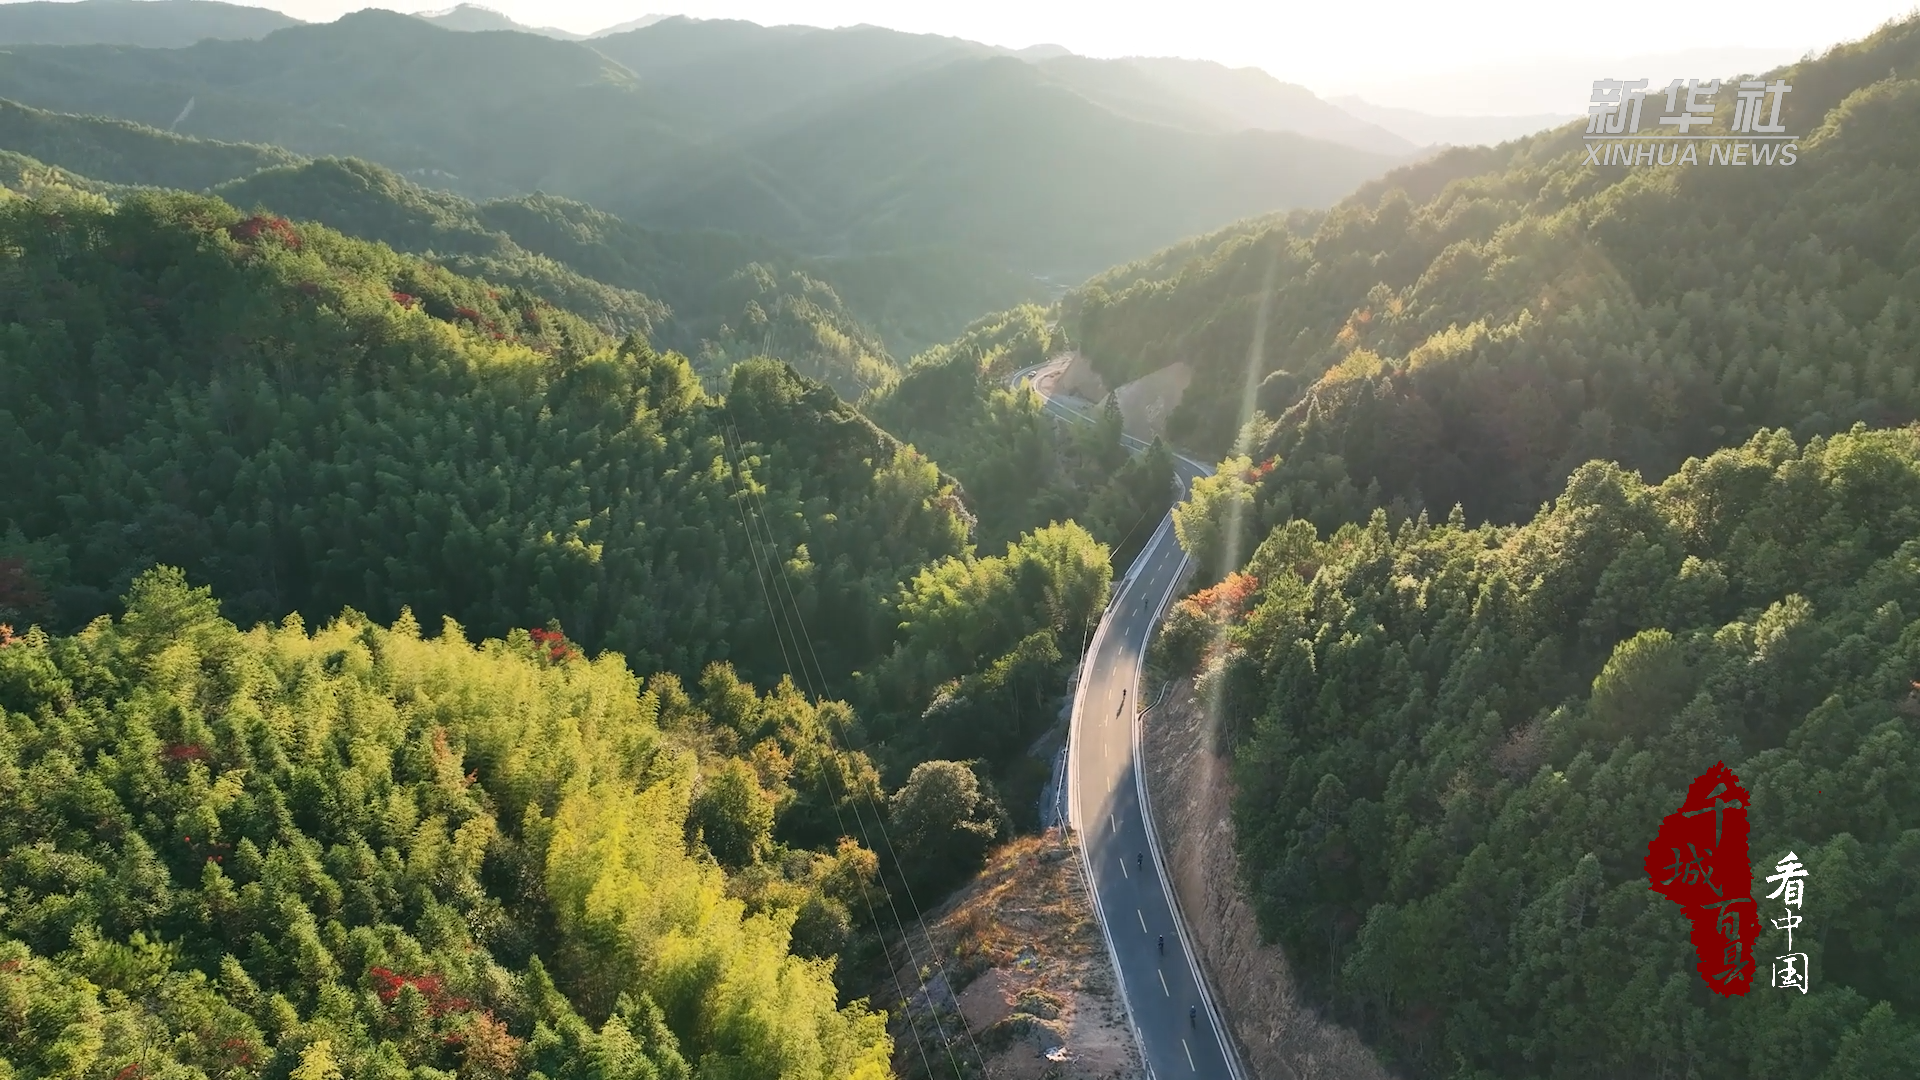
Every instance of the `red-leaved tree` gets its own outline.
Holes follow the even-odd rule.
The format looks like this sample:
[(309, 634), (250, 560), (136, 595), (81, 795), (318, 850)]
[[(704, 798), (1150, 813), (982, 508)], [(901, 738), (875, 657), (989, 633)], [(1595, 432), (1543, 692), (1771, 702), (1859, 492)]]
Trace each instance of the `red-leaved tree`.
[(579, 650), (569, 642), (560, 630), (532, 629), (529, 633), (536, 647), (540, 649), (551, 663), (556, 663), (579, 658), (581, 654)]
[(1227, 629), (1250, 605), (1258, 589), (1258, 578), (1237, 571), (1218, 584), (1189, 596), (1175, 605), (1161, 634), (1159, 647), (1170, 666), (1179, 674), (1197, 670), (1224, 640)]
[(286, 218), (258, 215), (254, 215), (229, 227), (228, 233), (234, 240), (244, 243), (257, 243), (266, 238), (277, 240), (284, 247), (296, 250), (301, 246), (301, 239)]
[(1192, 605), (1214, 622), (1222, 623), (1235, 619), (1244, 612), (1249, 601), (1258, 589), (1258, 579), (1250, 574), (1234, 572), (1218, 584), (1194, 594), (1182, 603)]

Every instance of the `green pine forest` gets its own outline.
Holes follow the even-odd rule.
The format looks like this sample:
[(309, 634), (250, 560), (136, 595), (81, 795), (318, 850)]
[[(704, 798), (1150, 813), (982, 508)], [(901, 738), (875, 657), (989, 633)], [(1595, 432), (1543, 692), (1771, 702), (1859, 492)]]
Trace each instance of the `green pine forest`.
[[(898, 1017), (912, 980), (872, 997), (881, 942), (976, 871), (994, 841), (1032, 826), (1068, 671), (1122, 571), (1169, 508), (1197, 572), (1152, 649), (1154, 678), (1191, 677), (1224, 724), (1243, 889), (1310, 1003), (1408, 1080), (1796, 1075), (1839, 1080), (1920, 1076), (1920, 366), (1920, 18), (1784, 69), (1801, 158), (1793, 168), (1590, 168), (1576, 126), (1400, 165), (1376, 155), (1135, 118), (1155, 100), (1113, 71), (1040, 66), (871, 27), (834, 36), (682, 19), (584, 44), (517, 34), (461, 34), (370, 12), (255, 40), (169, 48), (12, 46), (0, 82), (0, 476), (0, 1080), (667, 1080), (921, 1077), (950, 1051)], [(1647, 889), (1641, 857), (1692, 778), (1723, 759), (1751, 790), (1756, 882), (1789, 847), (1807, 863), (1812, 993), (1715, 998), (1697, 977), (1683, 914)], [(1008, 375), (1074, 349), (1113, 387), (1184, 360), (1194, 379), (1150, 451), (1127, 452), (1116, 398), (1069, 426)], [(1131, 184), (1014, 189), (1079, 139), (1125, 180), (1125, 145), (1192, 162), (1190, 217), (1140, 218)], [(327, 74), (387, 63), (411, 48), (407, 109)], [(1172, 444), (1221, 466), (1174, 507)], [(1050, 283), (1239, 217), (1059, 292)], [(982, 128), (943, 138), (959, 104), (984, 101)], [(988, 173), (980, 206), (942, 201)]]
[[(720, 383), (635, 333), (619, 339), (519, 288), (499, 288), (383, 246), (188, 193), (130, 192), (114, 203), (37, 170), (38, 194), (0, 203), (7, 282), (0, 360), (0, 443), (38, 462), (1, 482), (0, 621), (7, 624), (3, 781), (11, 854), (0, 865), (0, 926), (21, 1011), (0, 1010), (10, 1066), (20, 1076), (146, 1074), (461, 1075), (818, 1076), (884, 1075), (892, 1050), (881, 1021), (834, 974), (873, 949), (892, 895), (935, 896), (965, 875), (994, 838), (1029, 820), (1046, 768), (1023, 751), (1052, 721), (1072, 643), (1108, 599), (1109, 551), (1077, 524), (1040, 525), (978, 549), (961, 488), (932, 462), (784, 363), (749, 359)], [(548, 761), (534, 716), (547, 732), (592, 720)], [(85, 789), (88, 809), (44, 799)]]
[[(1808, 136), (1792, 169), (1583, 167), (1578, 126), (1496, 148), (1460, 151), (1391, 175), (1328, 212), (1266, 219), (1117, 270), (1068, 297), (1068, 327), (1115, 382), (1168, 355), (1194, 357), (1195, 379), (1170, 429), (1228, 458), (1175, 516), (1204, 588), (1175, 606), (1154, 659), (1166, 675), (1193, 674), (1221, 717), (1236, 766), (1235, 831), (1247, 893), (1311, 999), (1407, 1077), (1900, 1077), (1920, 1074), (1920, 695), (1920, 389), (1920, 22), (1912, 19), (1784, 71)], [(1685, 916), (1646, 885), (1646, 846), (1693, 779), (1723, 759), (1750, 789), (1755, 891), (1789, 849), (1811, 867), (1802, 948), (1815, 975), (1807, 996), (1768, 986), (1783, 935), (1763, 922), (1754, 990), (1722, 1000), (1698, 977)]]
[[(1696, 460), (1656, 485), (1607, 461), (1582, 465), (1551, 505), (1517, 526), (1390, 519), (1385, 509), (1323, 537), (1304, 519), (1274, 532), (1218, 590), (1181, 602), (1161, 639), (1170, 670), (1202, 670), (1201, 688), (1229, 717), (1236, 754), (1236, 836), (1263, 928), (1284, 947), (1298, 980), (1409, 1077), (1758, 1076), (1777, 1068), (1827, 1080), (1908, 1076), (1920, 1067), (1920, 908), (1920, 734), (1920, 431), (1864, 429), (1800, 444), (1781, 429)], [(1808, 996), (1768, 987), (1782, 935), (1762, 924), (1756, 984), (1745, 998), (1718, 999), (1699, 976), (1685, 915), (1648, 887), (1643, 861), (1660, 821), (1715, 761), (1725, 761), (1750, 789), (1755, 895), (1788, 849), (1810, 868), (1804, 930), (1795, 940), (1816, 973)]]

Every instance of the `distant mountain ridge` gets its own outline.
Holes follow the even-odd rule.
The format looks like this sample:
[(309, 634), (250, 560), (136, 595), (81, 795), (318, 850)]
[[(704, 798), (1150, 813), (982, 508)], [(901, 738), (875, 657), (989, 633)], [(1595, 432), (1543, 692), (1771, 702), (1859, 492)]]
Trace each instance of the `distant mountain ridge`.
[(575, 41), (583, 40), (588, 36), (552, 27), (535, 27), (522, 24), (491, 8), (471, 3), (463, 3), (440, 11), (414, 13), (416, 17), (446, 29), (471, 32), (509, 31), (531, 33), (560, 40)]
[(1331, 105), (1388, 131), (1416, 146), (1457, 145), (1493, 145), (1560, 126), (1581, 117), (1576, 114), (1557, 114), (1464, 116), (1436, 115), (1411, 109), (1379, 106), (1352, 94), (1327, 99)]
[(594, 39), (644, 28), (671, 17), (664, 14), (649, 14), (604, 28), (588, 35), (588, 39)]
[(589, 133), (619, 131), (632, 147), (622, 164), (639, 169), (692, 146), (641, 99), (634, 74), (582, 44), (519, 33), (454, 33), (408, 15), (370, 8), (329, 23), (292, 26), (253, 42), (205, 41), (177, 50), (18, 46), (0, 69), (0, 96), (52, 111), (109, 115), (167, 129), (189, 99), (196, 105), (175, 131), (226, 141), (269, 143), (309, 156), (348, 155), (371, 159), (408, 175), (430, 176), (470, 197), (497, 197), (540, 189), (565, 190), (571, 185), (559, 171), (588, 152)]
[(1326, 101), (1304, 87), (1279, 80), (1262, 69), (1251, 67), (1231, 68), (1215, 62), (1151, 57), (1134, 57), (1115, 62), (1135, 68), (1164, 89), (1202, 103), (1217, 111), (1226, 122), (1257, 130), (1288, 131), (1377, 153), (1402, 156), (1414, 154), (1416, 144), (1397, 134)]
[[(1212, 62), (1162, 58), (1090, 59), (1054, 43), (1013, 49), (931, 34), (912, 34), (864, 24), (836, 29), (650, 14), (587, 34), (522, 23), (484, 4), (462, 3), (444, 9), (412, 13), (414, 18), (446, 30), (465, 32), (519, 32), (567, 42), (590, 42), (597, 51), (658, 84), (674, 105), (705, 121), (727, 124), (765, 117), (739, 103), (759, 91), (772, 108), (788, 107), (879, 77), (965, 57), (1007, 55), (1047, 67), (1101, 103), (1150, 119), (1223, 131), (1250, 129), (1292, 132), (1390, 156), (1410, 155), (1417, 144), (1253, 67), (1233, 69)], [(73, 45), (124, 44), (178, 48), (209, 37), (227, 40), (258, 39), (275, 30), (306, 24), (273, 11), (202, 0), (79, 0), (0, 5), (0, 41)], [(1167, 97), (1160, 110), (1141, 109), (1143, 91)], [(178, 23), (165, 32), (127, 30), (135, 23)], [(8, 32), (8, 16), (23, 29)]]
[(211, 139), (278, 145), (301, 155), (358, 157), (475, 200), (507, 198), (543, 191), (582, 201), (654, 230), (713, 229), (759, 234), (802, 255), (843, 257), (943, 247), (1029, 277), (1073, 278), (1249, 215), (1329, 203), (1405, 158), (1284, 131), (1248, 128), (1194, 103), (1180, 116), (1147, 117), (1119, 102), (1121, 82), (1137, 97), (1161, 93), (1139, 67), (1062, 57), (1033, 63), (972, 42), (863, 26), (834, 31), (675, 17), (587, 43), (518, 32), (455, 33), (424, 19), (370, 8), (327, 23), (286, 27), (253, 42), (205, 41), (180, 49), (17, 46), (0, 69), (0, 96), (57, 112), (109, 115)]
[(1286, 132), (1178, 127), (1116, 112), (1042, 64), (995, 56), (958, 60), (889, 80), (883, 86), (786, 112), (693, 157), (676, 158), (666, 179), (607, 204), (627, 208), (636, 220), (744, 229), (820, 254), (964, 241), (1034, 274), (1072, 277), (1196, 231), (1291, 205), (1325, 205), (1398, 160)]
[(118, 45), (157, 48), (182, 48), (203, 39), (254, 40), (281, 28), (303, 25), (302, 21), (267, 8), (205, 0), (78, 0), (74, 2), (35, 1), (0, 4), (0, 45)]
[[(651, 77), (675, 108), (727, 127), (767, 117), (743, 102), (759, 92), (775, 110), (826, 97), (867, 80), (964, 57), (1011, 56), (1044, 66), (1101, 104), (1139, 119), (1201, 129), (1286, 131), (1388, 156), (1408, 157), (1430, 146), (1495, 144), (1565, 123), (1576, 113), (1533, 112), (1456, 115), (1382, 105), (1353, 94), (1326, 98), (1255, 68), (1231, 68), (1209, 61), (1156, 57), (1103, 60), (1079, 56), (1062, 45), (1046, 43), (1015, 49), (929, 34), (912, 34), (865, 24), (834, 29), (651, 13), (585, 34), (548, 26), (529, 26), (482, 4), (462, 3), (441, 10), (416, 12), (413, 17), (443, 29), (466, 32), (519, 32), (567, 42), (584, 42), (644, 77)], [(206, 38), (244, 41), (304, 22), (272, 10), (207, 0), (38, 0), (0, 4), (0, 44), (107, 44), (178, 48)], [(1761, 57), (1778, 51), (1747, 49), (1681, 53), (1659, 58), (1682, 64), (1698, 55)]]
[[(310, 24), (272, 8), (210, 0), (29, 0), (0, 3), (0, 45), (21, 44), (78, 45), (106, 44), (178, 49), (207, 38), (226, 40), (255, 40), (281, 28)], [(513, 31), (572, 41), (600, 38), (646, 27), (673, 16), (649, 14), (584, 34), (549, 26), (530, 26), (482, 4), (460, 3), (447, 8), (413, 13), (415, 17), (445, 29), (468, 32)]]
[(765, 26), (740, 20), (700, 20), (675, 15), (649, 25), (641, 32), (594, 38), (594, 48), (656, 84), (680, 108), (693, 108), (717, 124), (733, 127), (768, 118), (802, 103), (824, 100), (851, 89), (956, 60), (1011, 56), (1033, 64), (1102, 106), (1142, 120), (1208, 131), (1264, 130), (1295, 133), (1370, 152), (1403, 158), (1417, 151), (1413, 143), (1323, 101), (1306, 88), (1283, 82), (1257, 68), (1230, 68), (1213, 62), (1168, 58), (1094, 59), (1048, 43), (1015, 50), (954, 38), (861, 25), (831, 30), (802, 26)]

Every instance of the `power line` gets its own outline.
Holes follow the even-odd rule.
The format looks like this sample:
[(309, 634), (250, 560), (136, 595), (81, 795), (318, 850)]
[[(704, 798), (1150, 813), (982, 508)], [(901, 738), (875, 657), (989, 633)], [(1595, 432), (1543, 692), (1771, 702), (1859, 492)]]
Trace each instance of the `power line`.
[[(774, 593), (779, 598), (781, 584), (786, 588), (785, 603), (788, 609), (789, 624), (798, 624), (800, 639), (805, 642), (808, 654), (813, 660), (813, 672), (808, 671), (805, 657), (800, 657), (800, 669), (809, 691), (818, 700), (823, 698), (826, 680), (823, 667), (818, 660), (817, 653), (813, 648), (811, 636), (807, 631), (799, 612), (799, 605), (784, 565), (773, 553), (777, 548), (777, 543), (772, 533), (770, 518), (758, 494), (749, 485), (746, 490), (756, 509), (753, 517), (760, 523), (771, 558), (777, 568)], [(958, 1061), (953, 1058), (950, 1040), (940, 1016), (938, 1007), (933, 1004), (933, 996), (916, 962), (915, 967), (916, 977), (933, 1013), (935, 1024), (956, 1076), (962, 1075)], [(888, 856), (897, 866), (900, 862), (885, 825), (884, 814), (875, 804), (869, 792), (867, 801)], [(911, 893), (903, 878), (902, 883), (908, 894), (908, 900), (929, 950), (929, 958), (940, 964), (938, 950), (933, 947), (930, 934)], [(911, 939), (890, 892), (888, 894), (888, 903), (903, 940), (907, 947), (909, 961), (913, 960)], [(872, 850), (877, 850), (866, 827), (866, 823), (857, 804), (852, 806), (856, 821), (861, 827), (863, 839)], [(737, 426), (732, 425), (730, 413), (729, 424), (734, 442), (736, 456), (744, 457), (743, 445)], [(962, 1014), (960, 1020), (984, 1072), (984, 1060)], [(848, 750), (853, 749), (851, 741), (843, 727), (840, 740)], [(951, 980), (946, 983), (951, 994)], [(944, 976), (944, 964), (940, 965)]]
[[(770, 622), (782, 655), (784, 669), (791, 672), (794, 663), (788, 654), (785, 640), (780, 631), (780, 623), (785, 610), (773, 600), (777, 590), (768, 590), (768, 573), (763, 568), (759, 543), (748, 523), (746, 484), (736, 472), (738, 463), (724, 428), (722, 434), (724, 453), (728, 461), (728, 474), (730, 485), (740, 497), (736, 500), (758, 581), (769, 612)], [(819, 774), (841, 835), (849, 835), (840, 807), (840, 795), (834, 788), (831, 768), (823, 768)], [(931, 1061), (917, 1029), (909, 1016), (908, 1030), (929, 1078), (933, 1075)], [(862, 900), (869, 913), (870, 920), (876, 928), (880, 925), (878, 914), (865, 881), (856, 874)], [(905, 1002), (908, 996), (897, 969), (890, 961), (888, 965), (899, 997)], [(862, 822), (861, 831), (865, 837), (865, 828)], [(776, 553), (769, 551), (768, 555), (771, 559)], [(727, 425), (731, 427), (730, 413)]]
[[(817, 701), (824, 692), (826, 677), (809, 633), (800, 614), (799, 605), (784, 563), (774, 559), (777, 570), (776, 585), (784, 585), (792, 623), (799, 627), (799, 637), (806, 647), (806, 657), (802, 657), (801, 671)], [(953, 993), (951, 980), (945, 978), (945, 966), (934, 944), (920, 909), (903, 875), (902, 887), (928, 950), (929, 958), (939, 967), (949, 994)], [(915, 971), (932, 1013), (943, 1043), (947, 1044), (948, 1055), (956, 1076), (964, 1076), (957, 1060), (953, 1058), (950, 1042), (931, 993), (916, 963)], [(886, 827), (883, 814), (874, 803), (871, 792), (866, 797), (888, 857), (898, 867), (901, 863)], [(772, 534), (770, 521), (766, 514), (764, 503), (749, 484), (746, 490), (756, 509), (770, 552), (774, 552), (777, 546)], [(983, 1075), (986, 1070), (984, 1057), (963, 1014), (956, 1007), (955, 1011)], [(913, 949), (907, 930), (889, 891), (888, 901), (911, 962)], [(736, 457), (743, 456), (742, 442), (729, 403), (724, 403), (734, 444)], [(863, 840), (873, 849), (872, 841), (856, 803), (853, 808), (856, 820), (861, 826)], [(853, 749), (851, 740), (843, 726), (841, 741), (848, 751)], [(807, 673), (806, 658), (812, 659), (813, 673)]]

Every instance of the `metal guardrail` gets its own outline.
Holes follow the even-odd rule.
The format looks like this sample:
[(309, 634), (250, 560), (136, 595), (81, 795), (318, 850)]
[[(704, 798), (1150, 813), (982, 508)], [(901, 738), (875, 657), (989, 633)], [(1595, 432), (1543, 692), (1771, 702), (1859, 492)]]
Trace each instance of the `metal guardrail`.
[(1039, 799), (1036, 809), (1042, 832), (1063, 827), (1067, 824), (1065, 796), (1068, 747), (1064, 745), (1054, 754), (1050, 769), (1050, 778)]
[(1139, 714), (1141, 718), (1164, 702), (1171, 690), (1173, 680), (1168, 680), (1163, 683), (1161, 692), (1152, 704), (1141, 710)]

